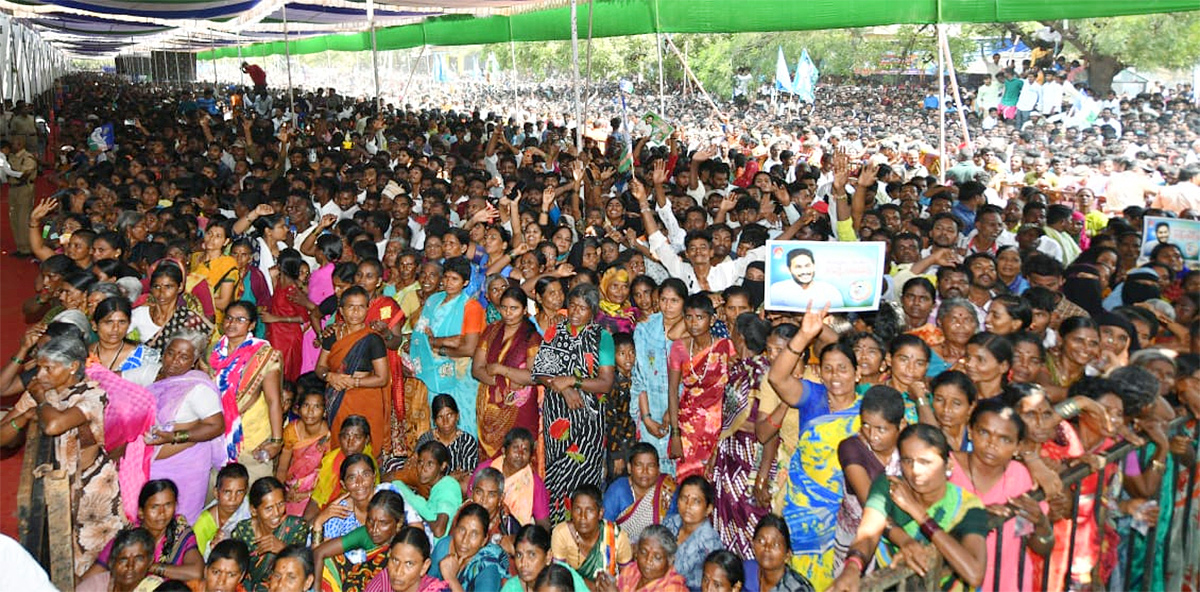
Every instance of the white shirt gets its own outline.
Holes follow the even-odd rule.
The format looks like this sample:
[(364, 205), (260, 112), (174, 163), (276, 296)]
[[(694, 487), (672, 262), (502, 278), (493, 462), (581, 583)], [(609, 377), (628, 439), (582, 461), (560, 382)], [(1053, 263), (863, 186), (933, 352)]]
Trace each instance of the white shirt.
[[(649, 237), (650, 248), (670, 274), (683, 280), (691, 295), (703, 290), (691, 264), (683, 261), (661, 231), (657, 231)], [(744, 258), (722, 262), (711, 267), (706, 277), (710, 291), (721, 291), (742, 281), (747, 266), (754, 261), (765, 261), (766, 245), (751, 250)]]
[(192, 388), (185, 397), (176, 412), (173, 422), (177, 424), (183, 424), (198, 421), (212, 416), (222, 412), (220, 397), (215, 389), (204, 385), (199, 385)]
[(0, 589), (7, 590), (20, 590), (24, 592), (54, 592), (58, 589), (52, 585), (46, 572), (24, 547), (15, 540), (6, 535), (0, 534)]
[(1018, 111), (1031, 111), (1037, 108), (1041, 95), (1041, 85), (1027, 82), (1022, 87), (1018, 99), (1017, 106)]

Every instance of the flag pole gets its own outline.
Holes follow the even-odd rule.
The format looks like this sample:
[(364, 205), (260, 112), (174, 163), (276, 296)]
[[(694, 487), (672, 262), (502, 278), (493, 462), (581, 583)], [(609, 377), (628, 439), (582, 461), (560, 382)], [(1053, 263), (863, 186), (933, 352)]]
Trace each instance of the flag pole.
[[(945, 175), (948, 161), (946, 151), (946, 109), (945, 104), (944, 55), (941, 45), (939, 43), (938, 60), (938, 85), (939, 95), (938, 99), (939, 117), (939, 172), (938, 176), (940, 185), (945, 183)], [(943, 24), (936, 24), (939, 40), (943, 34)]]

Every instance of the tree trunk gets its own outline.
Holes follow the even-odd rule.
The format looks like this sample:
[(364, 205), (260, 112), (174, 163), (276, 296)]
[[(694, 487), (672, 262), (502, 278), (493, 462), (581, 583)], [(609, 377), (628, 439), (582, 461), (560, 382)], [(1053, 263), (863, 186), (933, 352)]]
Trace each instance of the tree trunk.
[(1112, 88), (1112, 82), (1115, 76), (1125, 68), (1118, 58), (1108, 55), (1088, 55), (1088, 86), (1092, 89), (1092, 97), (1101, 98)]

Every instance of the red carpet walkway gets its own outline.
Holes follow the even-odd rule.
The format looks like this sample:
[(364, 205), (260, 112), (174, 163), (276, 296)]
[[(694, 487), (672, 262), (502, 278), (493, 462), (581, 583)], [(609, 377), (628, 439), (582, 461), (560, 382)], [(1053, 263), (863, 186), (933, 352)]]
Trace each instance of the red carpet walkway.
[[(15, 352), (26, 327), (20, 311), (22, 303), (34, 294), (34, 285), (39, 270), (33, 260), (13, 258), (10, 254), (14, 248), (8, 216), (7, 185), (0, 189), (0, 359), (6, 363)], [(22, 456), (21, 449), (0, 451), (0, 532), (16, 538), (18, 534), (17, 509), (17, 490), (19, 485)], [(47, 195), (52, 191), (49, 184), (39, 180), (37, 188), (39, 196)], [(10, 405), (16, 400), (4, 401)]]

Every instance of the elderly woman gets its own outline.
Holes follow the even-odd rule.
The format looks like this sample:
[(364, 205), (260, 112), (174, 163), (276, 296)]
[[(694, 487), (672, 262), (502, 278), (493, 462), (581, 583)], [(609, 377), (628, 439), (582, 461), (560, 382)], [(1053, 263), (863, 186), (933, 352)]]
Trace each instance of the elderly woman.
[(104, 416), (109, 396), (96, 383), (85, 379), (87, 348), (79, 338), (66, 336), (53, 339), (39, 349), (37, 380), (0, 422), (0, 446), (11, 446), (20, 442), (29, 422), (39, 421), (42, 435), (53, 438), (55, 458), (69, 477), (72, 491), (74, 564), (74, 575), (81, 576), (90, 567), (103, 547), (123, 525), (121, 497), (116, 463), (103, 450), (105, 427)]
[(144, 528), (132, 528), (119, 531), (114, 540), (112, 547), (113, 566), (111, 571), (105, 570), (94, 574), (83, 580), (75, 589), (79, 592), (152, 592), (163, 582), (162, 578), (149, 573), (155, 544), (153, 536)]
[(934, 376), (949, 368), (963, 369), (966, 363), (968, 348), (967, 343), (980, 329), (980, 323), (973, 304), (966, 299), (958, 298), (952, 298), (941, 301), (937, 313), (937, 325), (944, 337), (940, 344), (930, 345), (933, 354), (930, 359), (927, 372), (930, 376)]
[(499, 544), (509, 555), (513, 553), (513, 538), (522, 525), (509, 513), (504, 501), (505, 497), (505, 480), (503, 474), (497, 468), (487, 467), (480, 470), (471, 484), (471, 494), (468, 503), (475, 503), (487, 510), (489, 517), (486, 534), (487, 539), (490, 543)]
[(603, 437), (603, 395), (609, 391), (614, 380), (615, 349), (611, 335), (594, 321), (599, 308), (600, 295), (597, 288), (589, 284), (581, 284), (572, 289), (568, 297), (568, 318), (546, 332), (545, 341), (539, 350), (532, 366), (532, 375), (544, 389), (542, 426), (544, 435), (546, 485), (550, 494), (552, 522), (562, 521), (566, 513), (566, 498), (581, 484), (601, 485), (605, 477), (605, 453)]
[(168, 339), (158, 379), (147, 388), (155, 398), (157, 409), (157, 425), (146, 438), (147, 444), (154, 446), (156, 451), (150, 469), (150, 479), (169, 479), (184, 486), (178, 500), (178, 512), (194, 523), (204, 506), (206, 490), (196, 484), (207, 483), (211, 468), (223, 466), (225, 459), (223, 434), (225, 425), (220, 396), (211, 378), (196, 367), (207, 347), (208, 336), (200, 333), (182, 332)]
[(622, 570), (616, 584), (616, 589), (620, 592), (686, 592), (688, 588), (684, 577), (674, 569), (675, 554), (678, 548), (675, 538), (667, 528), (661, 525), (652, 525), (642, 533), (635, 556), (635, 561)]

